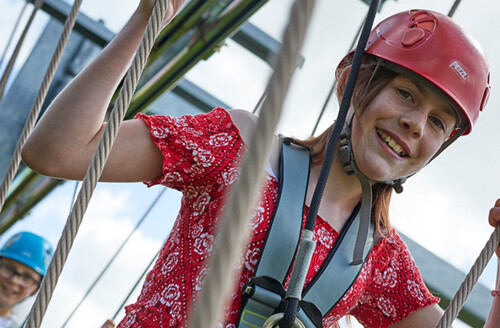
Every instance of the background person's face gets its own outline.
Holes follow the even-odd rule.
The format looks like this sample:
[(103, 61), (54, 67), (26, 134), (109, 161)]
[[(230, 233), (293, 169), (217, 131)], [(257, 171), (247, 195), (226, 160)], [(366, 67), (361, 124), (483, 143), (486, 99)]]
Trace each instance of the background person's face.
[[(23, 285), (21, 276), (28, 278), (32, 278), (35, 282), (39, 282), (42, 276), (27, 266), (16, 261), (6, 258), (2, 258), (0, 265), (0, 311), (7, 311), (14, 306), (33, 294), (38, 289), (38, 283), (35, 283), (30, 286)], [(15, 273), (10, 277), (6, 274), (15, 269)]]

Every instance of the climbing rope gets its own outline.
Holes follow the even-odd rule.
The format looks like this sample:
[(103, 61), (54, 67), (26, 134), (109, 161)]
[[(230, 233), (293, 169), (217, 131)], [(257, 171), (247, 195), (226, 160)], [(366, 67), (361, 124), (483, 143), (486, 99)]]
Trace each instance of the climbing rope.
[[(0, 212), (3, 207), (9, 188), (19, 167), (21, 160), (21, 150), (27, 138), (33, 129), (40, 112), (56, 70), (62, 56), (63, 51), (66, 45), (76, 20), (78, 11), (82, 0), (76, 0), (74, 5), (66, 22), (54, 54), (45, 75), (34, 103), (21, 134), (13, 154), (11, 161), (4, 179), (0, 188)], [(37, 1), (35, 8), (28, 24), (30, 24), (38, 5), (40, 7), (43, 1)], [(9, 74), (5, 70), (4, 77)], [(20, 47), (20, 43), (18, 43), (17, 52)], [(5, 82), (6, 83), (7, 78), (4, 78)]]
[[(26, 36), (38, 11), (41, 7), (44, 1), (44, 0), (35, 1), (33, 10), (24, 29), (18, 42), (9, 61), (2, 77), (0, 81), (0, 102), (3, 97), (4, 90), (16, 60), (17, 60), (20, 50), (24, 42)], [(0, 202), (0, 209), (2, 204), (4, 204)], [(3, 62), (3, 56), (2, 59)]]
[(299, 58), (299, 54), (312, 13), (315, 4), (315, 0), (296, 0), (291, 11), (290, 20), (284, 34), (283, 43), (277, 58), (275, 70), (271, 77), (267, 88), (268, 94), (263, 104), (261, 113), (255, 131), (259, 133), (253, 133), (241, 170), (240, 177), (234, 185), (219, 231), (209, 263), (209, 268), (200, 294), (188, 326), (194, 328), (203, 327), (216, 327), (228, 294), (234, 287), (233, 282), (234, 275), (233, 270), (240, 260), (242, 248), (246, 240), (247, 231), (250, 212), (257, 200), (267, 157), (273, 141), (275, 128), (280, 116), (284, 100), (294, 71)]
[(145, 66), (149, 54), (162, 25), (162, 21), (166, 11), (168, 0), (160, 0), (156, 3), (146, 31), (133, 61), (132, 65), (125, 78), (122, 87), (116, 100), (108, 122), (92, 160), (85, 177), (82, 182), (82, 186), (72, 211), (68, 218), (50, 264), (46, 275), (42, 281), (39, 292), (29, 315), (27, 327), (31, 328), (40, 326), (59, 277), (72, 245), (95, 187), (104, 167), (107, 158), (116, 137), (117, 133), (138, 83), (141, 74)]
[(461, 2), (461, 0), (455, 0), (455, 1), (450, 10), (448, 13), (449, 18), (450, 17), (454, 17), (453, 16), (455, 13), (457, 9)]
[(61, 327), (62, 328), (66, 327), (66, 326), (73, 316), (77, 311), (81, 305), (86, 299), (91, 292), (107, 271), (124, 247), (128, 242), (133, 235), (148, 216), (151, 211), (160, 199), (167, 189), (163, 187), (161, 191), (157, 196), (150, 205), (139, 221), (136, 224), (136, 225), (125, 239), (120, 246), (115, 252), (111, 258), (91, 285), (88, 289), (84, 295), (65, 321)]
[[(4, 61), (6, 56), (14, 37), (22, 18), (23, 17), (28, 5), (28, 2), (26, 1), (23, 6), (19, 14), (15, 24), (10, 35), (0, 59), (0, 67), (2, 67)], [(1, 96), (0, 99), (1, 101)]]
[(494, 253), (500, 242), (500, 226), (497, 226), (483, 249), (468, 273), (464, 281), (450, 303), (438, 324), (436, 328), (449, 328), (457, 316), (459, 312), (480, 276)]

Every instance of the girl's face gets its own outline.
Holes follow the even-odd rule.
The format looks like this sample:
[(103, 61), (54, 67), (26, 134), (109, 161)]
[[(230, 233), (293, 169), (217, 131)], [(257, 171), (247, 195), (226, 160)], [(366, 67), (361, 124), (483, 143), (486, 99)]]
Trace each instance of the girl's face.
[(454, 110), (449, 102), (426, 85), (406, 77), (399, 75), (389, 82), (365, 109), (361, 113), (357, 113), (353, 119), (351, 141), (356, 162), (360, 170), (371, 179), (377, 181), (387, 181), (404, 177), (416, 172), (426, 165), (455, 127), (457, 119)]

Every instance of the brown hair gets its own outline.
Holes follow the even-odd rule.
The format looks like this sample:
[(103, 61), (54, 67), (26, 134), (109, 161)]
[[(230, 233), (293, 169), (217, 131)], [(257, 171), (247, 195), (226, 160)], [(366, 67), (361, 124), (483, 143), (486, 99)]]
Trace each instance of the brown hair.
[[(377, 65), (377, 59), (372, 56), (365, 55), (362, 67), (359, 73), (351, 102), (358, 116), (366, 108), (375, 97), (397, 74), (392, 71)], [(374, 219), (377, 232), (382, 236), (388, 235), (392, 231), (389, 220), (389, 206), (392, 193), (392, 186), (382, 183), (376, 183), (372, 188), (373, 195), (372, 206), (372, 218)], [(301, 144), (310, 149), (312, 164), (319, 164), (323, 162), (328, 142), (334, 127), (336, 123), (332, 123), (323, 133), (315, 137), (311, 137), (305, 140), (296, 140)], [(337, 88), (337, 94), (342, 95), (345, 88), (345, 81), (339, 81)], [(340, 72), (346, 67), (350, 65), (349, 58), (342, 63), (342, 67), (337, 70), (337, 79), (340, 75)]]

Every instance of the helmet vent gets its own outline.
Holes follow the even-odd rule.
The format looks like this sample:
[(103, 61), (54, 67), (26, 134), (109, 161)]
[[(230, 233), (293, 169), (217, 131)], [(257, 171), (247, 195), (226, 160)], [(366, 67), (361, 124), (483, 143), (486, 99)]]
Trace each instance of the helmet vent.
[(434, 30), (436, 26), (436, 20), (434, 16), (429, 13), (425, 11), (416, 11), (410, 18), (411, 23), (410, 24), (410, 28), (420, 28), (430, 33), (432, 33)]
[(408, 28), (403, 34), (401, 42), (404, 47), (410, 47), (415, 45), (421, 42), (433, 32), (436, 26), (436, 18), (427, 12), (419, 10), (420, 11), (412, 11)]

